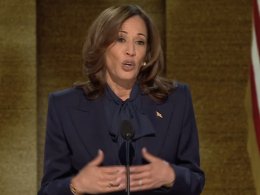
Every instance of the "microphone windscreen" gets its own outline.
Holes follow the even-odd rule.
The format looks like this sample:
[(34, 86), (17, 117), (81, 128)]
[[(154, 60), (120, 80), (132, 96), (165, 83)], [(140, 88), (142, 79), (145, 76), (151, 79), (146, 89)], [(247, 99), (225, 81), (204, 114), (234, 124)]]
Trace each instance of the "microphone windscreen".
[(126, 120), (123, 120), (121, 124), (121, 135), (123, 138), (124, 139), (128, 141), (132, 139), (133, 138), (135, 133), (132, 125), (130, 121)]

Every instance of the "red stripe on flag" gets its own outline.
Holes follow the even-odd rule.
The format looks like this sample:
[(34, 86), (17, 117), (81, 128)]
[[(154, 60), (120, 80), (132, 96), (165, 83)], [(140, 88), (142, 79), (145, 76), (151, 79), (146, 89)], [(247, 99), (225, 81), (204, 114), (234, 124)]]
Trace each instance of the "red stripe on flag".
[(259, 7), (257, 1), (258, 0), (254, 0), (253, 3), (253, 9), (254, 25), (256, 37), (256, 39), (258, 50), (258, 54), (260, 57), (260, 50), (259, 52), (260, 44), (260, 22), (259, 9), (258, 9)]
[(260, 114), (258, 108), (258, 103), (256, 91), (255, 80), (253, 68), (253, 66), (251, 63), (250, 70), (250, 77), (251, 93), (252, 103), (253, 119), (255, 128), (257, 144), (258, 144), (259, 154), (260, 152)]

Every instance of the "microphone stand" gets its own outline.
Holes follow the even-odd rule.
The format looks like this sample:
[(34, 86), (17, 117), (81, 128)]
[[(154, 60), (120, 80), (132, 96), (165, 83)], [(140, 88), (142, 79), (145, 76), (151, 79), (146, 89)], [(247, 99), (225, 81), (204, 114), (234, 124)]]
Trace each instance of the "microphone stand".
[(130, 154), (130, 140), (126, 140), (126, 169), (127, 183), (127, 187), (126, 192), (127, 190), (127, 195), (130, 195), (130, 156), (129, 158)]
[(123, 120), (121, 123), (121, 134), (122, 138), (126, 141), (126, 171), (127, 183), (127, 187), (126, 189), (127, 195), (130, 195), (130, 143), (132, 139), (133, 138), (135, 133), (132, 125), (130, 121), (128, 120)]

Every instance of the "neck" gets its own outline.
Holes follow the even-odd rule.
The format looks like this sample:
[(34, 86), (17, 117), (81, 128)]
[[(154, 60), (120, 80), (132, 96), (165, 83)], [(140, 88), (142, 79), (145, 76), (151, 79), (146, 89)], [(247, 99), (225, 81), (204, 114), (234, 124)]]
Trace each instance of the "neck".
[(130, 95), (132, 88), (134, 84), (135, 83), (130, 83), (128, 82), (120, 84), (114, 82), (110, 80), (110, 82), (108, 79), (107, 83), (115, 94), (122, 100), (124, 101), (130, 97)]

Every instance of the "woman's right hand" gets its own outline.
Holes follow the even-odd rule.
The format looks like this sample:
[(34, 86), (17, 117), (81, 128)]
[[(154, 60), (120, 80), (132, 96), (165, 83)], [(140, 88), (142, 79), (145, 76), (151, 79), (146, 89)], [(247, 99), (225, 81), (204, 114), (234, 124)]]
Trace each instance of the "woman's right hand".
[(72, 178), (71, 182), (72, 186), (76, 189), (77, 193), (82, 194), (86, 193), (90, 194), (94, 194), (107, 193), (111, 192), (124, 190), (126, 187), (126, 171), (124, 166), (116, 166), (102, 167), (99, 165), (103, 162), (104, 158), (104, 154), (102, 150), (99, 150), (97, 156), (84, 167), (80, 170), (80, 171), (76, 176)]

